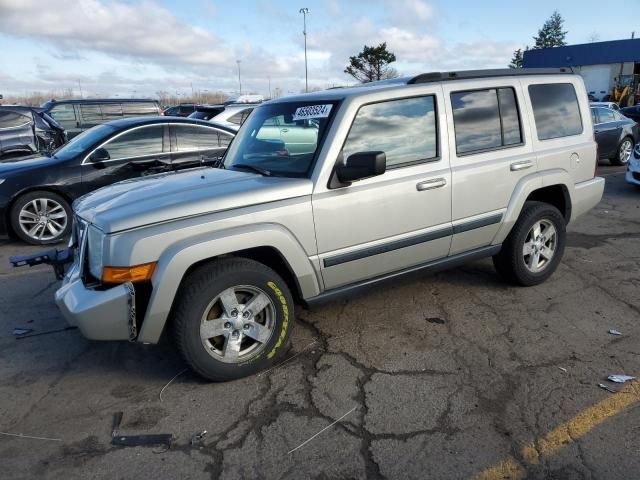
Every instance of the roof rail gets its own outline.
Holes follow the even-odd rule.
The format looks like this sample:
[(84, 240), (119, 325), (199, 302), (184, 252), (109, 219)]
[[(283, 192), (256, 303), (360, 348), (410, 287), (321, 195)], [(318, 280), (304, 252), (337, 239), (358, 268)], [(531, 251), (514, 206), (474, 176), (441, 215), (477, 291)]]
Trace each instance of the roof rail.
[(407, 82), (407, 84), (416, 84), (445, 81), (482, 78), (511, 76), (534, 75), (572, 74), (575, 71), (570, 67), (565, 67), (561, 68), (517, 68), (497, 69), (475, 70), (444, 72), (433, 72), (421, 74), (411, 78)]

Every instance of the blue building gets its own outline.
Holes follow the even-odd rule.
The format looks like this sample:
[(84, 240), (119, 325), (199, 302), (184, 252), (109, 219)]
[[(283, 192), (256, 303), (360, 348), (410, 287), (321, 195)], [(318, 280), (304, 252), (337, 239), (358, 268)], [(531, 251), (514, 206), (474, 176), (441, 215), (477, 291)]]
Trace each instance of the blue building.
[(623, 85), (631, 83), (634, 75), (640, 75), (640, 39), (627, 39), (614, 41), (598, 42), (524, 51), (523, 66), (528, 68), (545, 67), (572, 67), (583, 76), (588, 92), (594, 95), (599, 101), (605, 95), (610, 93), (617, 81)]

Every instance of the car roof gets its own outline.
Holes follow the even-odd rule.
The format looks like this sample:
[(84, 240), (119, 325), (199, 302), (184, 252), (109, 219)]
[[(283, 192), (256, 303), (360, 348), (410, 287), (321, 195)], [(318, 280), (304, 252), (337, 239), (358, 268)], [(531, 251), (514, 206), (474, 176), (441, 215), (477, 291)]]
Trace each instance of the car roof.
[[(186, 124), (201, 125), (209, 127), (212, 127), (211, 122), (203, 120), (190, 118), (169, 116), (146, 116), (144, 117), (131, 117), (119, 119), (104, 123), (104, 125), (108, 125), (118, 130), (124, 130), (132, 127), (164, 123), (179, 124)], [(234, 134), (236, 133), (234, 130), (223, 125), (213, 125), (213, 126)]]
[(151, 103), (158, 104), (157, 100), (146, 98), (110, 98), (108, 99), (93, 98), (89, 99), (60, 99), (62, 100), (52, 99), (42, 104), (43, 109), (54, 105), (61, 104), (99, 104), (122, 103)]

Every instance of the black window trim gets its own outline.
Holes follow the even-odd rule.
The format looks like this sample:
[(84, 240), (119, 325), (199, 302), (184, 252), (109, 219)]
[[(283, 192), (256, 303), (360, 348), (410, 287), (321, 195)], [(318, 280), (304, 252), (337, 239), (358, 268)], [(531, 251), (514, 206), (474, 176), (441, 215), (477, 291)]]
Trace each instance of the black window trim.
[[(533, 122), (536, 134), (536, 138), (539, 142), (543, 142), (551, 140), (555, 140), (583, 135), (585, 132), (585, 130), (582, 112), (576, 89), (575, 84), (571, 82), (554, 82), (550, 83), (546, 82), (547, 83), (530, 83), (527, 88), (527, 92), (529, 96), (529, 100), (531, 104), (531, 113), (533, 117)], [(549, 138), (541, 139), (539, 138), (533, 103), (531, 99), (531, 93), (530, 88), (533, 86), (539, 86), (542, 85), (569, 85), (572, 87), (578, 109), (580, 122), (581, 126), (581, 131), (575, 134)]]
[[(520, 105), (515, 84), (507, 85), (463, 90), (449, 91), (449, 99), (451, 106), (453, 129), (453, 139), (455, 143), (455, 153), (457, 158), (473, 155), (514, 148), (522, 147), (527, 145), (524, 133)], [(453, 113), (453, 104), (450, 96), (456, 93), (484, 91), (489, 91), (494, 89), (498, 105), (498, 109), (500, 125), (501, 142), (503, 145), (495, 147), (491, 147), (460, 153), (458, 147), (455, 135), (455, 119)], [(504, 138), (502, 114), (500, 99), (498, 93), (498, 89), (508, 88), (513, 90), (518, 118), (521, 142), (514, 144), (504, 145)]]
[[(416, 165), (436, 162), (441, 160), (440, 137), (439, 111), (437, 97), (437, 92), (431, 93), (417, 94), (378, 101), (373, 101), (364, 103), (358, 107), (340, 150), (340, 157), (342, 157), (342, 153), (351, 131), (361, 109), (366, 106), (418, 98), (433, 97), (434, 103), (435, 132), (436, 146), (436, 153), (434, 157), (422, 158), (397, 164), (391, 166), (387, 165), (386, 171), (414, 166)], [(330, 177), (329, 188), (340, 188), (338, 187), (331, 187), (331, 179), (335, 174), (335, 164), (332, 173)]]

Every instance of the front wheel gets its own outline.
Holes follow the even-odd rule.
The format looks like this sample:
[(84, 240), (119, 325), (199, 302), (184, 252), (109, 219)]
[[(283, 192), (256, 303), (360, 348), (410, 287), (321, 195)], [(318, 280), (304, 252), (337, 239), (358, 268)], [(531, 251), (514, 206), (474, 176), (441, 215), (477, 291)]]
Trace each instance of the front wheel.
[(512, 230), (503, 244), (501, 251), (493, 257), (494, 265), (499, 274), (507, 280), (513, 283), (525, 286), (536, 285), (543, 282), (555, 271), (561, 260), (564, 250), (566, 239), (566, 225), (565, 220), (557, 208), (547, 203), (530, 201), (526, 203), (519, 217)]
[(13, 205), (11, 211), (11, 225), (15, 234), (26, 242), (35, 245), (41, 245), (61, 242), (71, 229), (71, 210), (66, 200), (58, 194), (48, 191), (33, 191), (18, 198)]
[(293, 319), (293, 300), (287, 285), (273, 270), (253, 260), (238, 258), (228, 258), (215, 261), (197, 269), (186, 277), (179, 291), (171, 320), (174, 340), (184, 360), (195, 373), (209, 380), (222, 381), (235, 379), (251, 375), (273, 364), (286, 348)]

